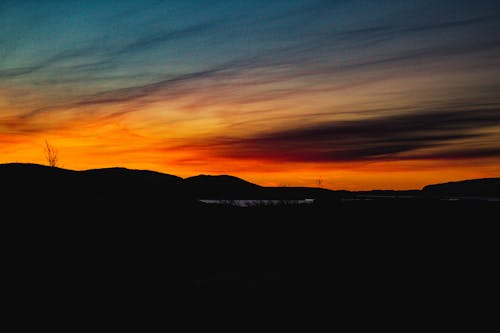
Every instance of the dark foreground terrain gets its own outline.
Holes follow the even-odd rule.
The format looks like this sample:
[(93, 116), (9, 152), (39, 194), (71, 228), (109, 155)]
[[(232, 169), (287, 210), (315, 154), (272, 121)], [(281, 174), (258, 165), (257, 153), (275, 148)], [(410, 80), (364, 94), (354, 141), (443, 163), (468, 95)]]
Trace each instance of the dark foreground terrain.
[[(206, 305), (222, 297), (256, 304), (260, 308), (282, 307), (304, 297), (314, 304), (319, 301), (345, 309), (359, 306), (388, 311), (430, 311), (436, 314), (492, 295), (497, 285), (499, 202), (471, 199), (458, 200), (432, 196), (360, 198), (335, 195), (319, 197), (314, 204), (243, 208), (202, 204), (172, 176), (117, 170), (85, 174), (62, 171), (65, 177), (46, 168), (17, 177), (21, 173), (17, 167), (15, 172), (0, 169), (0, 179), (4, 185), (2, 194), (3, 284), (5, 291), (14, 294), (12, 307), (26, 302), (43, 308), (48, 300), (64, 304), (88, 304), (103, 311), (133, 303), (148, 306), (175, 301)], [(48, 173), (41, 178), (37, 172)]]

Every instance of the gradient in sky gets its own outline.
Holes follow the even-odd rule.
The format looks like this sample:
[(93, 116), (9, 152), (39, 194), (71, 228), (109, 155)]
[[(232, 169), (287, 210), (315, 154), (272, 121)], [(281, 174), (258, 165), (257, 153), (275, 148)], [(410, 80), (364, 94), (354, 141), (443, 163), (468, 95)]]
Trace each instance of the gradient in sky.
[(463, 179), (500, 176), (500, 2), (496, 0), (412, 0), (362, 1), (324, 0), (232, 1), (156, 0), (76, 1), (0, 0), (0, 163), (27, 162), (46, 164), (43, 152), (45, 139), (58, 149), (62, 167), (79, 170), (115, 166), (160, 171), (184, 177), (200, 174), (231, 174), (262, 185), (321, 186), (334, 189), (414, 189), (429, 183)]

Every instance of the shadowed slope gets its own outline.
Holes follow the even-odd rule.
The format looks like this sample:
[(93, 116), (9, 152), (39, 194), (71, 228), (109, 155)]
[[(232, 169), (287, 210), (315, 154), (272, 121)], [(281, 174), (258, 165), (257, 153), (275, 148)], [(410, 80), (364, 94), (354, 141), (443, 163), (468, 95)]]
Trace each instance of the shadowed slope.
[(308, 187), (267, 187), (257, 185), (236, 177), (227, 175), (200, 175), (183, 179), (188, 191), (198, 198), (203, 199), (267, 199), (284, 200), (288, 199), (325, 198), (333, 199), (342, 194), (347, 195), (349, 191), (335, 191), (327, 189)]
[(297, 199), (315, 198), (327, 203), (343, 198), (350, 198), (369, 195), (374, 198), (388, 196), (409, 195), (423, 198), (429, 196), (471, 196), (500, 197), (500, 178), (474, 179), (426, 186), (420, 191), (367, 191), (355, 192), (308, 187), (263, 187), (230, 175), (200, 175), (183, 179), (176, 176), (148, 170), (135, 170), (118, 167), (77, 171), (34, 164), (16, 163), (0, 164), (0, 181), (2, 185), (1, 197), (5, 203), (16, 204), (28, 203), (41, 205), (49, 202), (73, 205), (84, 205), (90, 209), (95, 205), (102, 207), (107, 205), (126, 208), (146, 206), (178, 207), (178, 204), (195, 204), (196, 199)]
[(24, 212), (33, 208), (43, 211), (49, 210), (54, 211), (53, 215), (75, 218), (85, 215), (98, 217), (106, 214), (118, 214), (123, 217), (127, 215), (122, 211), (134, 211), (138, 214), (143, 212), (151, 214), (156, 210), (195, 204), (195, 200), (186, 192), (180, 177), (144, 170), (135, 170), (120, 168), (97, 169), (82, 171), (76, 171), (33, 164), (22, 164), (15, 163), (0, 165), (0, 181), (2, 185), (1, 197), (4, 203), (8, 203), (12, 207)]
[(482, 179), (475, 179), (452, 182), (428, 185), (423, 188), (423, 192), (430, 195), (463, 196), (488, 196), (500, 198), (500, 178), (484, 178)]
[(225, 175), (219, 175), (215, 176), (209, 175), (199, 175), (184, 179), (184, 183), (188, 190), (198, 198), (223, 199), (239, 199), (256, 198), (261, 196), (263, 192), (263, 187), (233, 176)]

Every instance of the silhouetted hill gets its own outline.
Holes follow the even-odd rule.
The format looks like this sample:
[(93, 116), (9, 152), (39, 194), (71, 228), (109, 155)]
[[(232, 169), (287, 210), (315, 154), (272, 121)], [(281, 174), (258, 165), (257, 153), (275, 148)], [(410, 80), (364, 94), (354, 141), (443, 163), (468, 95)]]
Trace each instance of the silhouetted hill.
[(239, 199), (256, 198), (261, 196), (263, 192), (263, 188), (260, 186), (236, 177), (227, 175), (199, 175), (197, 176), (189, 177), (184, 180), (184, 183), (188, 191), (198, 198), (223, 199)]
[(310, 187), (268, 187), (257, 185), (237, 177), (226, 175), (199, 175), (184, 179), (188, 191), (198, 198), (203, 199), (274, 199), (278, 200), (283, 199), (329, 198), (336, 197), (340, 195), (347, 195), (349, 191), (334, 191), (326, 189)]
[(34, 164), (12, 163), (0, 165), (0, 181), (2, 185), (1, 199), (11, 206), (44, 207), (52, 207), (60, 211), (72, 212), (77, 211), (81, 214), (90, 213), (105, 208), (109, 211), (114, 210), (150, 210), (156, 207), (165, 207), (172, 206), (177, 207), (181, 204), (195, 204), (195, 199), (185, 189), (182, 178), (166, 174), (145, 170), (135, 170), (123, 168), (112, 168), (77, 171)]
[(125, 184), (132, 184), (176, 186), (182, 183), (183, 179), (180, 177), (148, 170), (137, 170), (117, 167), (111, 168), (94, 169), (78, 171), (61, 168), (44, 166), (39, 164), (19, 163), (9, 163), (7, 164), (0, 164), (0, 175), (3, 185), (19, 185), (17, 184), (30, 185), (51, 184), (55, 186), (61, 186), (68, 185), (66, 181), (75, 181), (81, 185), (88, 185), (88, 182), (94, 182), (98, 183), (99, 187), (110, 186), (122, 186)]
[(266, 198), (275, 199), (306, 199), (335, 200), (341, 197), (347, 197), (351, 195), (351, 192), (343, 190), (331, 190), (322, 188), (310, 187), (265, 187), (264, 191)]
[(96, 189), (95, 193), (101, 195), (106, 193), (124, 196), (150, 197), (154, 196), (158, 196), (165, 200), (172, 200), (176, 198), (184, 197), (187, 193), (184, 189), (182, 178), (167, 174), (146, 170), (135, 170), (123, 168), (106, 168), (102, 169), (94, 169), (82, 171), (80, 174), (81, 178), (85, 183), (92, 184)]
[(75, 171), (59, 168), (55, 168), (34, 164), (10, 163), (10, 164), (0, 164), (0, 181), (2, 185), (2, 197), (10, 199), (11, 201), (18, 200), (23, 201), (37, 197), (43, 199), (54, 195), (58, 196), (63, 193), (68, 197), (73, 195), (74, 181), (78, 173)]
[(70, 170), (56, 167), (50, 167), (42, 165), (30, 163), (8, 163), (4, 164), (0, 164), (0, 177), (2, 177), (2, 181), (9, 181), (9, 179), (14, 180), (14, 176), (16, 181), (26, 180), (27, 181), (47, 179), (46, 177), (51, 177), (57, 175), (62, 175), (75, 174), (77, 171)]
[(420, 190), (370, 190), (366, 191), (360, 191), (354, 192), (359, 195), (378, 196), (388, 196), (392, 197), (401, 196), (417, 196), (422, 194)]
[(36, 202), (57, 201), (73, 203), (108, 205), (143, 204), (168, 206), (180, 203), (192, 203), (199, 199), (301, 199), (312, 198), (327, 202), (344, 198), (368, 197), (379, 198), (392, 198), (438, 196), (467, 196), (500, 197), (500, 178), (477, 179), (429, 185), (420, 190), (401, 191), (387, 190), (357, 191), (333, 190), (311, 187), (267, 187), (258, 185), (230, 175), (199, 175), (183, 179), (177, 176), (148, 170), (136, 170), (116, 167), (78, 171), (25, 163), (0, 164), (0, 181), (2, 185), (2, 196), (10, 202)]
[(447, 196), (460, 196), (465, 197), (469, 196), (486, 197), (496, 197), (500, 198), (500, 178), (485, 178), (481, 179), (475, 179), (428, 185), (423, 188), (423, 192), (430, 195)]

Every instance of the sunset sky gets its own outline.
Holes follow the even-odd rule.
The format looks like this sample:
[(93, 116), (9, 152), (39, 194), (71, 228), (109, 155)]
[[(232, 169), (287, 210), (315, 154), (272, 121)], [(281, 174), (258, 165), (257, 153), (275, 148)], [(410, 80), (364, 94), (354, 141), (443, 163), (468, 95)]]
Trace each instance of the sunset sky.
[(47, 164), (43, 151), (45, 140), (58, 149), (61, 167), (77, 170), (117, 166), (158, 171), (185, 177), (201, 174), (229, 174), (266, 186), (320, 186), (333, 189), (365, 190), (374, 189), (414, 189), (432, 183), (475, 178), (500, 177), (500, 2), (496, 0), (265, 0), (232, 1), (212, 0), (85, 0), (0, 0), (0, 163), (21, 162)]

